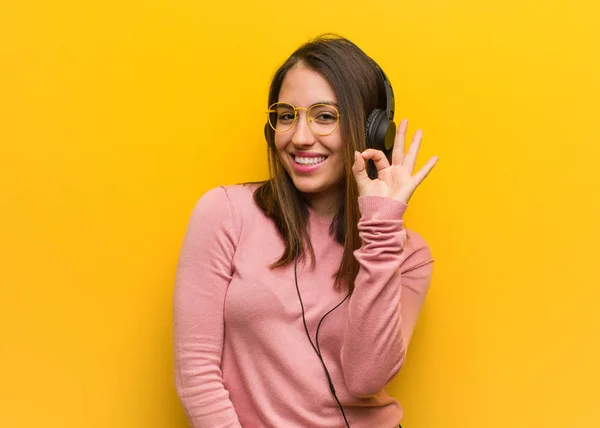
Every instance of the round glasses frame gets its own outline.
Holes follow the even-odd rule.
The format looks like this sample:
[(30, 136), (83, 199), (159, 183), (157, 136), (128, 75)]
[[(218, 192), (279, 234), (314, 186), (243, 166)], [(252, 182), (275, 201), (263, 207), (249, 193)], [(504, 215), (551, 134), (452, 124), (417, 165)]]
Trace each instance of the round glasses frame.
[[(326, 136), (331, 134), (336, 131), (339, 126), (339, 119), (341, 116), (338, 109), (331, 104), (327, 104), (321, 103), (312, 105), (308, 108), (300, 107), (296, 107), (290, 103), (281, 102), (277, 102), (270, 105), (266, 113), (268, 120), (269, 125), (275, 132), (279, 133), (283, 133), (287, 132), (293, 128), (296, 124), (299, 117), (298, 110), (306, 110), (306, 118), (308, 122), (310, 128), (317, 134), (321, 136)], [(312, 123), (312, 119), (310, 115), (311, 110), (316, 107), (327, 107), (335, 110), (337, 119), (334, 127), (331, 131), (326, 133), (322, 133), (318, 131), (313, 127)], [(271, 114), (277, 112), (274, 108), (277, 104), (282, 104), (291, 106), (294, 112), (294, 119), (288, 129), (282, 130), (278, 130), (271, 120)]]

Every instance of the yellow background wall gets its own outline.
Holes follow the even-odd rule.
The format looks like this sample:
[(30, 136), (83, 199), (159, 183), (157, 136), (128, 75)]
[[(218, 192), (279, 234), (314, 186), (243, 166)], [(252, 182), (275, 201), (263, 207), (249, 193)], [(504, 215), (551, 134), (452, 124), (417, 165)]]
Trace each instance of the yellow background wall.
[(266, 178), (266, 151), (262, 136), (267, 86), (274, 69), (299, 44), (321, 32), (335, 31), (352, 39), (383, 66), (395, 87), (398, 117), (409, 117), (411, 130), (425, 129), (421, 161), (437, 153), (440, 163), (412, 200), (407, 222), (430, 242), (437, 262), (433, 283), (407, 363), (391, 390), (405, 406), (407, 428), (600, 427), (598, 388), (600, 382), (599, 255), (600, 61), (599, 9), (595, 2), (579, 0), (431, 1), (258, 2), (146, 1), (0, 0), (0, 427), (168, 428), (187, 426), (173, 387), (171, 345), (171, 296), (179, 246), (194, 202), (210, 187)]

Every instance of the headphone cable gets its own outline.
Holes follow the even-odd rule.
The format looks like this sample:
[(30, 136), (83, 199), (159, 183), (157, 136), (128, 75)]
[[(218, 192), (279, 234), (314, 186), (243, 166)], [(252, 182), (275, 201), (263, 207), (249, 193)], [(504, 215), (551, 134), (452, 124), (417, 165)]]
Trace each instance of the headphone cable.
[(338, 398), (330, 375), (326, 366), (319, 347), (318, 338), (319, 329), (325, 317), (336, 309), (348, 298), (350, 294), (346, 295), (343, 300), (321, 318), (318, 324), (316, 334), (316, 347), (312, 340), (309, 333), (306, 321), (304, 307), (299, 288), (297, 274), (297, 260), (298, 256), (296, 255), (294, 262), (294, 270), (295, 284), (301, 307), (303, 322), (306, 334), (313, 349), (317, 355), (324, 369), (330, 389), (335, 399), (344, 419), (347, 428), (350, 428), (350, 426), (342, 406)]

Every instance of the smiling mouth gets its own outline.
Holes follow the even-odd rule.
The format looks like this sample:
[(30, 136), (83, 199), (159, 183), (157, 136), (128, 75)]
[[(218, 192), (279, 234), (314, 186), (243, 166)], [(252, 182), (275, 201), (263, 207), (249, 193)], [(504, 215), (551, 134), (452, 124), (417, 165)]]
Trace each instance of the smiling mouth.
[(327, 158), (326, 156), (310, 157), (304, 157), (292, 155), (292, 158), (297, 164), (302, 165), (307, 165), (307, 166), (320, 164), (320, 163), (324, 162)]

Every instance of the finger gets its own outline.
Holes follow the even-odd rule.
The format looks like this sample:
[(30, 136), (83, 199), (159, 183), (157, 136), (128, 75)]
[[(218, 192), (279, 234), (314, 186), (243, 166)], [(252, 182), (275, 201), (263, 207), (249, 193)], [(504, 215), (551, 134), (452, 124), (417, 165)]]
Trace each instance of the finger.
[(367, 173), (366, 167), (366, 163), (359, 151), (355, 151), (354, 156), (354, 162), (352, 167), (352, 171), (359, 190), (363, 188), (370, 180)]
[(403, 161), (404, 161), (405, 141), (406, 132), (408, 120), (404, 118), (400, 123), (397, 129), (392, 154), (392, 165), (402, 165)]
[(437, 156), (434, 156), (414, 175), (414, 179), (416, 182), (417, 187), (428, 175), (434, 167), (436, 164), (439, 158)]
[(374, 163), (378, 172), (390, 166), (389, 162), (385, 155), (382, 151), (374, 149), (366, 149), (362, 154), (362, 159), (371, 159)]
[(412, 175), (416, 163), (416, 160), (421, 143), (422, 139), (422, 134), (423, 134), (421, 130), (417, 130), (414, 135), (411, 144), (407, 153), (404, 160), (404, 165), (408, 167)]

